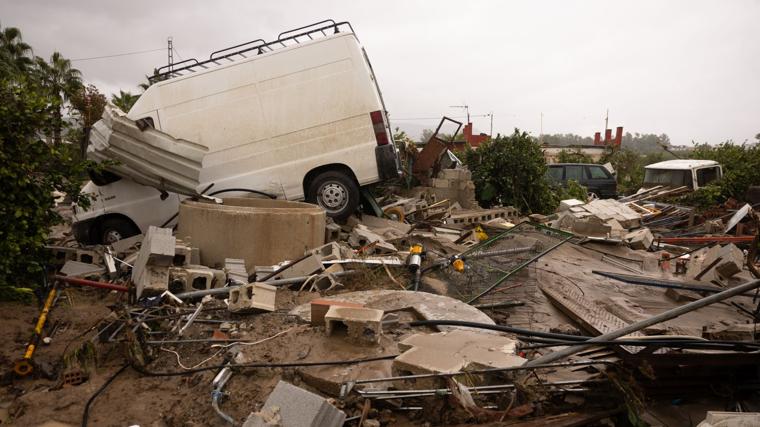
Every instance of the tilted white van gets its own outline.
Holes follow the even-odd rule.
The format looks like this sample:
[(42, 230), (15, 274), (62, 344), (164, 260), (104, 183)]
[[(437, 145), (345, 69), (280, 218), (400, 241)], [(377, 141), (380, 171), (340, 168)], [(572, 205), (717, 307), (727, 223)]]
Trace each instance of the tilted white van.
[[(133, 181), (131, 185), (148, 185), (166, 193), (244, 196), (252, 192), (289, 200), (303, 199), (318, 204), (332, 217), (343, 218), (353, 212), (359, 203), (360, 187), (398, 176), (400, 166), (381, 93), (368, 58), (349, 23), (329, 20), (280, 34), (272, 43), (256, 40), (212, 53), (207, 61), (192, 59), (158, 69), (149, 87), (127, 114), (109, 105), (91, 133), (88, 157), (97, 161), (112, 160), (116, 163), (106, 167), (110, 172)], [(102, 221), (110, 216), (106, 200), (100, 214), (89, 211), (76, 213), (78, 236), (88, 234), (95, 241), (104, 240)], [(132, 231), (144, 231), (145, 225), (162, 225), (119, 214), (122, 221), (131, 223)]]

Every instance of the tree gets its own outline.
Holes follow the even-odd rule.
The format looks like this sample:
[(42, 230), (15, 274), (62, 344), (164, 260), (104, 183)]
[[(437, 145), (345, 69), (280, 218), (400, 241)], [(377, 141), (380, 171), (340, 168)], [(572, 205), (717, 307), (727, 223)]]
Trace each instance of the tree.
[(497, 137), (480, 145), (477, 150), (468, 149), (465, 154), (465, 161), (472, 174), (479, 203), (485, 207), (501, 204), (514, 206), (524, 213), (552, 213), (558, 203), (558, 197), (552, 190), (546, 177), (547, 168), (540, 144), (525, 132), (516, 129), (511, 136), (496, 135)]
[(39, 135), (48, 134), (57, 123), (56, 114), (60, 113), (56, 102), (51, 102), (48, 88), (41, 85), (27, 74), (18, 73), (0, 77), (0, 182), (2, 186), (3, 202), (0, 206), (0, 268), (0, 298), (17, 298), (21, 295), (17, 288), (24, 290), (41, 281), (46, 263), (46, 253), (44, 247), (50, 227), (63, 220), (54, 209), (53, 190), (66, 193), (81, 206), (87, 207), (89, 199), (80, 193), (81, 177), (92, 163), (79, 161), (72, 152), (75, 147), (63, 144), (49, 144), (39, 139)]
[(129, 112), (129, 111), (138, 99), (139, 99), (140, 95), (135, 95), (131, 93), (120, 90), (119, 95), (113, 94), (111, 97), (111, 102), (120, 109), (125, 112)]
[(31, 57), (32, 53), (32, 47), (23, 41), (21, 33), (19, 29), (14, 27), (7, 27), (0, 31), (0, 62), (2, 65), (2, 70), (6, 73), (14, 71), (25, 71), (31, 68), (34, 62)]
[(72, 95), (69, 101), (73, 109), (76, 111), (81, 131), (76, 137), (80, 144), (80, 152), (83, 158), (87, 148), (90, 130), (94, 123), (102, 117), (107, 101), (105, 96), (99, 92), (94, 85), (89, 85), (81, 88), (77, 93)]
[(66, 101), (74, 94), (80, 91), (82, 87), (81, 74), (79, 70), (72, 68), (70, 60), (66, 59), (59, 52), (55, 52), (51, 55), (49, 63), (43, 59), (36, 57), (37, 73), (44, 89), (47, 90), (52, 100), (58, 107), (53, 109), (54, 121), (52, 130), (53, 140), (58, 145), (61, 141), (61, 133), (64, 126), (61, 109)]

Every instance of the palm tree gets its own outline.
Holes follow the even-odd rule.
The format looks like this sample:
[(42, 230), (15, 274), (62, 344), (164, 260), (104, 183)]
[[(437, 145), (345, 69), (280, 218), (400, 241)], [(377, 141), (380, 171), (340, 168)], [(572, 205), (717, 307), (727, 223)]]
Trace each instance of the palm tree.
[(66, 59), (59, 52), (55, 52), (51, 55), (49, 63), (43, 59), (38, 57), (36, 59), (37, 70), (41, 84), (45, 87), (54, 102), (53, 109), (54, 118), (53, 141), (57, 144), (61, 142), (61, 132), (63, 125), (61, 109), (66, 101), (74, 94), (81, 90), (83, 86), (81, 78), (81, 72), (71, 66), (70, 60)]
[(141, 95), (136, 95), (120, 90), (118, 95), (112, 94), (111, 98), (111, 102), (123, 111), (128, 112), (139, 98)]
[(26, 71), (34, 63), (31, 58), (32, 50), (31, 46), (23, 41), (20, 30), (14, 27), (6, 27), (0, 31), (0, 60), (4, 69), (14, 69), (20, 71)]

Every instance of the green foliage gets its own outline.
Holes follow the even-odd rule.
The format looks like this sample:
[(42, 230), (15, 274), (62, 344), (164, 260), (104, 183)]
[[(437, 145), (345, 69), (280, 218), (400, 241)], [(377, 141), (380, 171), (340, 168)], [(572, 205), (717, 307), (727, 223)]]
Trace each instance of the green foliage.
[[(29, 289), (41, 281), (46, 260), (44, 248), (50, 227), (63, 219), (54, 209), (53, 191), (67, 193), (72, 200), (84, 207), (88, 206), (89, 198), (80, 194), (81, 178), (91, 163), (81, 161), (76, 145), (45, 142), (42, 137), (53, 135), (53, 141), (60, 141), (60, 133), (65, 127), (61, 114), (63, 98), (68, 96), (58, 84), (70, 85), (69, 77), (78, 77), (67, 60), (54, 53), (55, 64), (40, 65), (45, 61), (38, 58), (35, 63), (24, 61), (30, 68), (18, 66), (5, 62), (4, 68), (11, 71), (0, 75), (0, 182), (2, 186), (3, 201), (0, 208), (0, 298), (28, 299)], [(5, 40), (0, 40), (0, 58), (4, 61), (13, 57)], [(7, 27), (1, 34), (12, 33)], [(20, 41), (20, 31), (15, 39)]]
[(576, 199), (584, 202), (588, 202), (588, 189), (576, 181), (574, 180), (567, 180), (567, 187), (561, 187), (558, 191), (558, 195), (560, 200), (571, 199)]
[(545, 176), (547, 170), (542, 150), (537, 141), (526, 133), (515, 129), (514, 134), (507, 136), (498, 135), (495, 139), (483, 143), (477, 150), (469, 149), (465, 152), (465, 162), (472, 174), (479, 203), (485, 207), (501, 204), (514, 206), (524, 213), (551, 213), (556, 208), (559, 198), (552, 190)]
[(124, 112), (128, 112), (137, 101), (140, 97), (140, 95), (135, 95), (131, 93), (120, 90), (119, 95), (113, 94), (111, 97), (111, 102), (120, 109)]
[(580, 149), (562, 149), (558, 154), (558, 163), (595, 163), (591, 157), (583, 153), (582, 153)]
[(695, 159), (712, 160), (719, 162), (722, 166), (724, 175), (722, 180), (698, 190), (688, 196), (687, 201), (691, 202), (700, 207), (707, 207), (722, 203), (731, 198), (743, 200), (750, 185), (760, 185), (760, 145), (738, 145), (729, 141), (717, 145), (697, 144), (690, 156)]
[(608, 162), (611, 163), (616, 173), (616, 179), (618, 187), (618, 193), (623, 194), (629, 194), (635, 192), (642, 186), (644, 177), (644, 166), (668, 159), (670, 156), (660, 152), (651, 153), (646, 155), (642, 155), (628, 148), (622, 148), (609, 153), (601, 159), (599, 163), (603, 164)]

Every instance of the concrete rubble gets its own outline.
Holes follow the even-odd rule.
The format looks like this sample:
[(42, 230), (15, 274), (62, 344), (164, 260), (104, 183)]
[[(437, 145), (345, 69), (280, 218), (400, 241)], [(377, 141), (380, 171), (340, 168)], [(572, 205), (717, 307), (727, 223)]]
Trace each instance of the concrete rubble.
[[(510, 206), (479, 209), (468, 170), (444, 168), (423, 186), (378, 199), (380, 217), (359, 211), (340, 224), (327, 220), (322, 209), (300, 203), (257, 199), (189, 200), (181, 205), (177, 229), (151, 227), (143, 234), (103, 246), (72, 248), (50, 245), (60, 275), (70, 282), (84, 277), (107, 288), (99, 294), (109, 297), (127, 291), (108, 319), (97, 326), (97, 345), (107, 347), (130, 343), (129, 357), (147, 372), (179, 372), (208, 367), (196, 377), (207, 401), (209, 383), (214, 386), (210, 401), (197, 404), (209, 410), (207, 415), (247, 426), (337, 426), (350, 419), (362, 426), (478, 424), (508, 418), (518, 425), (549, 425), (559, 421), (619, 420), (632, 389), (643, 403), (637, 415), (651, 425), (668, 425), (673, 400), (689, 393), (711, 396), (709, 387), (748, 387), (755, 377), (758, 343), (756, 304), (748, 292), (665, 321), (647, 325), (619, 338), (626, 343), (607, 342), (568, 357), (549, 368), (527, 369), (535, 361), (578, 346), (583, 341), (642, 323), (663, 312), (692, 304), (750, 281), (745, 245), (706, 241), (696, 248), (674, 244), (662, 226), (682, 217), (683, 211), (636, 200), (562, 200), (555, 214), (524, 216)], [(719, 414), (700, 409), (704, 425), (720, 425)], [(720, 234), (723, 228), (710, 219), (697, 226)], [(745, 214), (731, 229), (742, 229), (752, 215)], [(634, 387), (623, 392), (610, 377)], [(704, 362), (716, 371), (700, 370)]]

